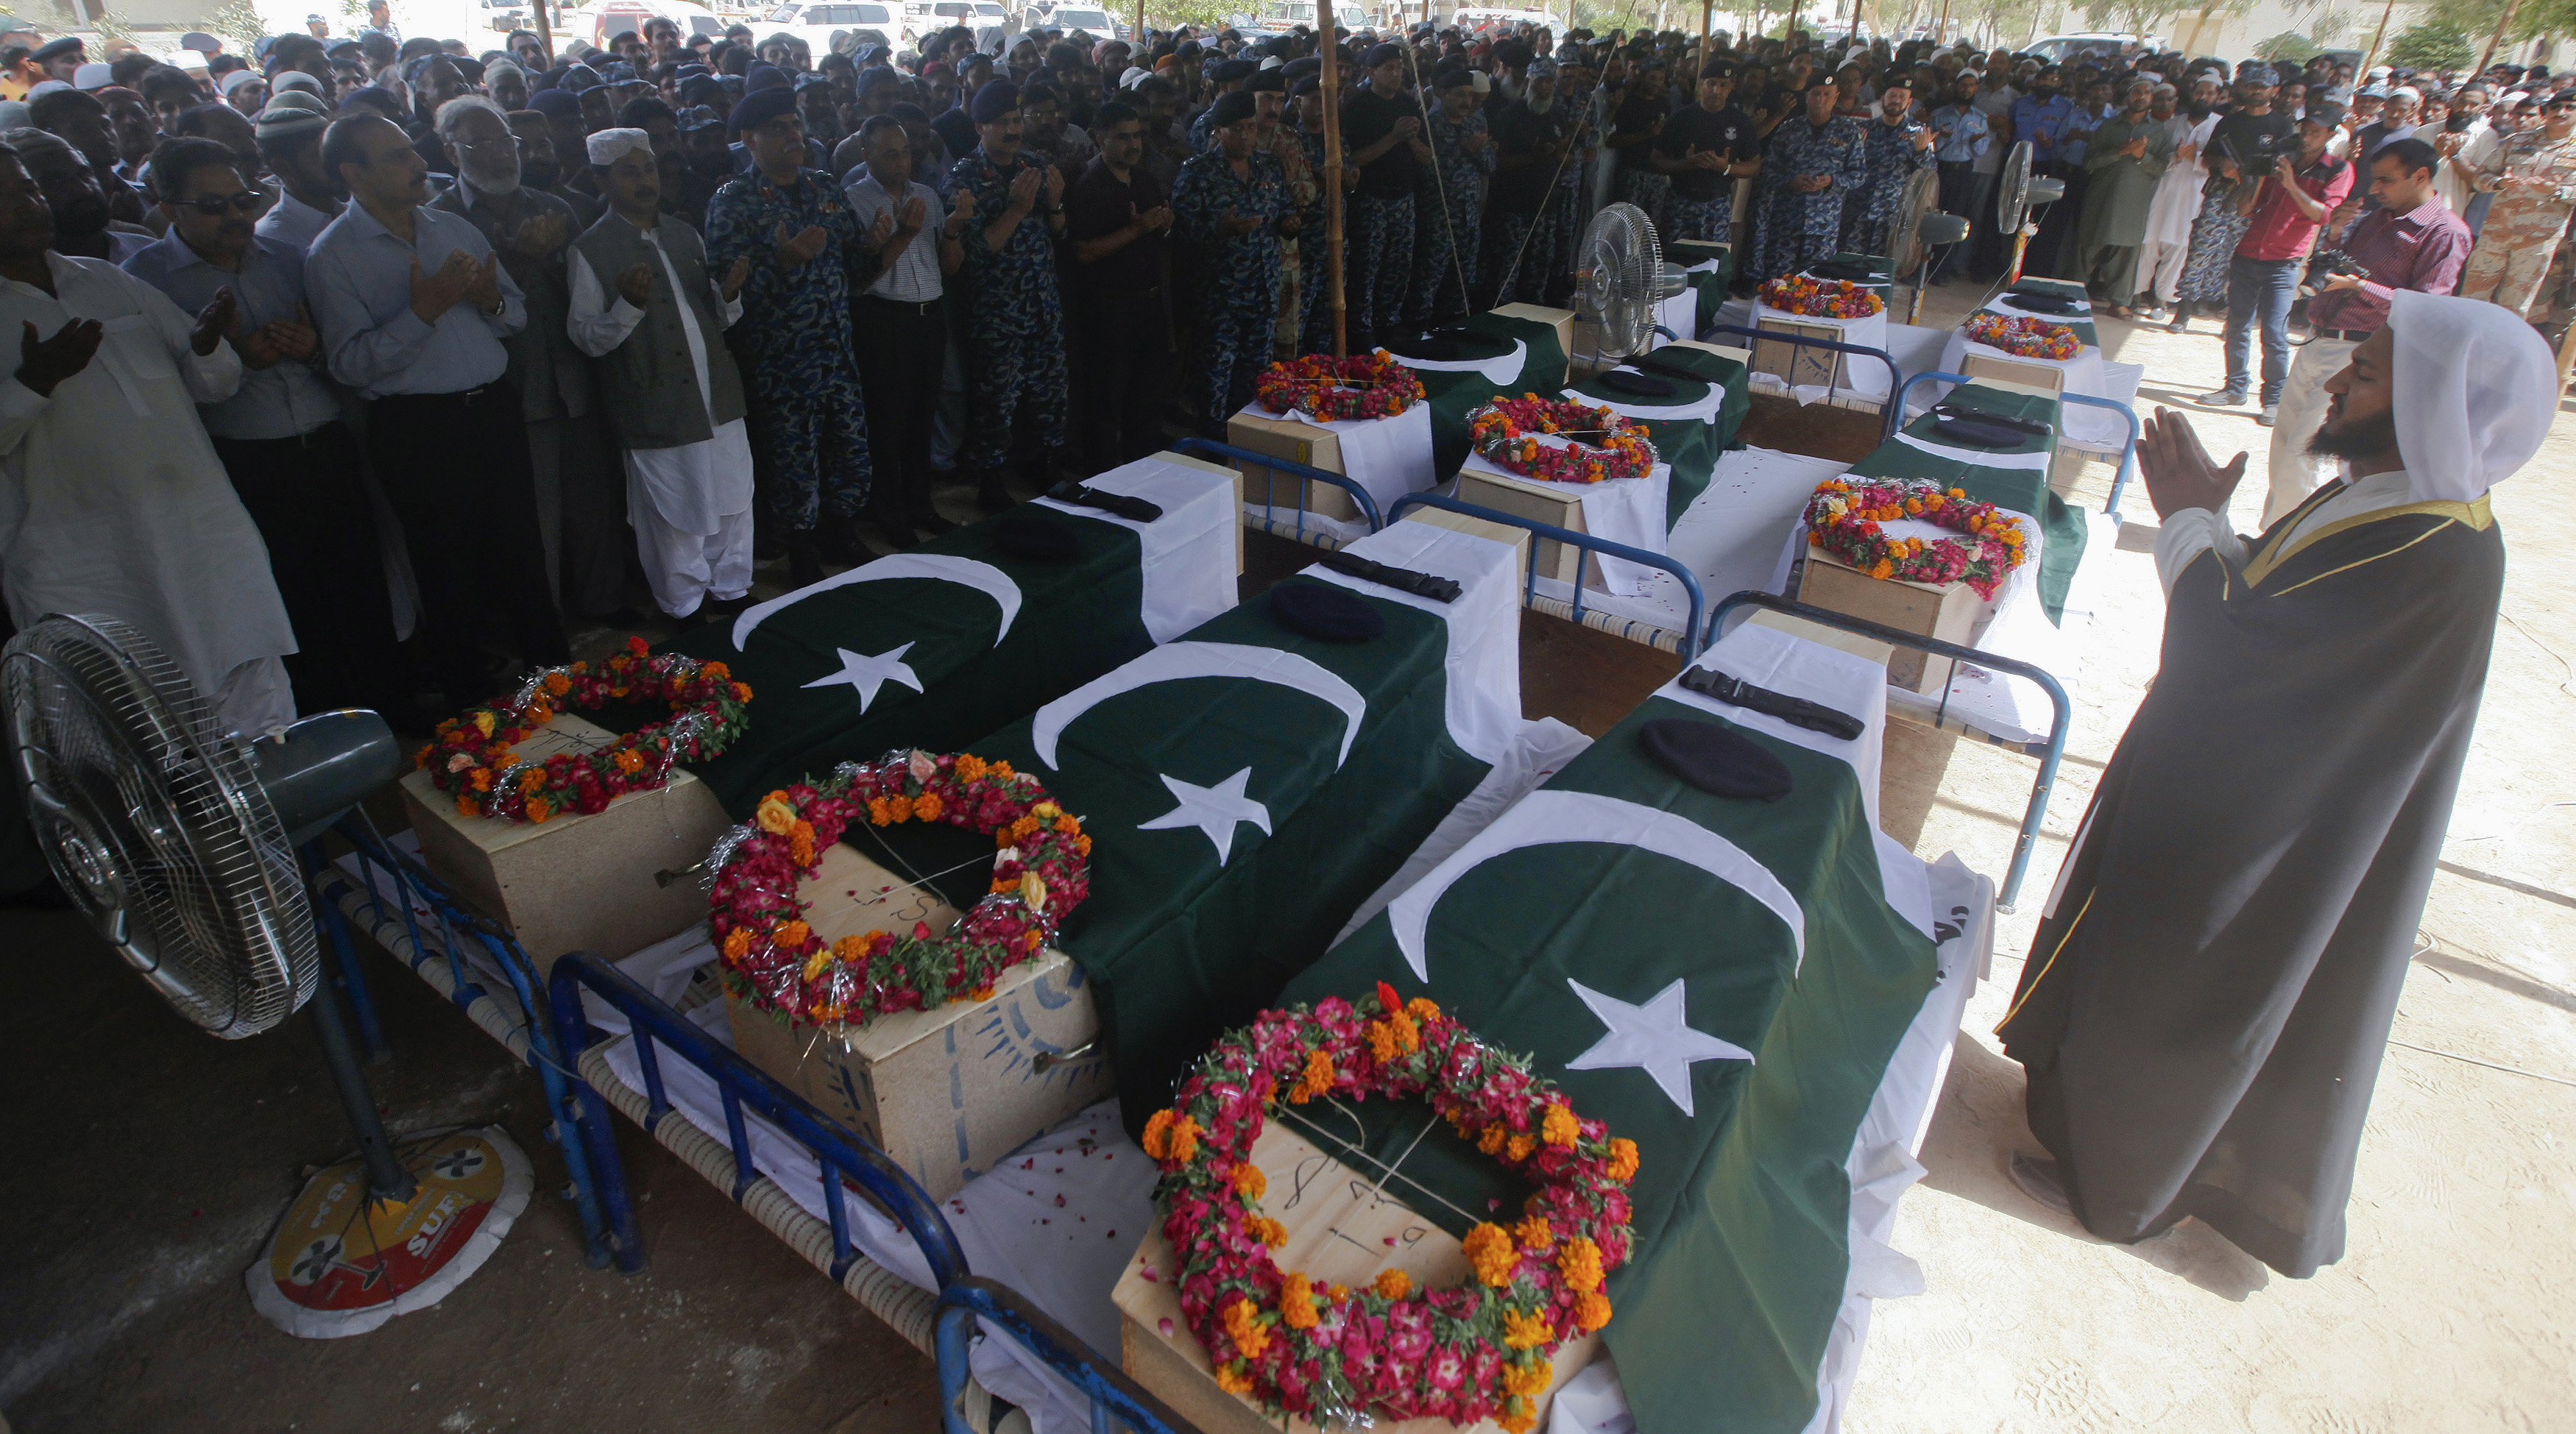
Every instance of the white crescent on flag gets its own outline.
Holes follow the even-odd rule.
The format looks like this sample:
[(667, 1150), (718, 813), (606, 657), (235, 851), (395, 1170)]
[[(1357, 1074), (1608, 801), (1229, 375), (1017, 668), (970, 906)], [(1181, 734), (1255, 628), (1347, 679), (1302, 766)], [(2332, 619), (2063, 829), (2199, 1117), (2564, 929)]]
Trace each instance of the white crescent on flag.
[(1057, 768), (1057, 739), (1075, 718), (1109, 698), (1153, 684), (1196, 677), (1242, 678), (1274, 684), (1311, 695), (1340, 709), (1346, 721), (1335, 766), (1346, 760), (1366, 711), (1365, 697), (1344, 679), (1301, 655), (1267, 647), (1195, 641), (1175, 641), (1154, 649), (1041, 708), (1033, 719), (1032, 744), (1037, 757), (1050, 769)]
[(1022, 604), (1022, 594), (1011, 577), (988, 563), (953, 555), (909, 552), (892, 554), (751, 607), (739, 614), (731, 635), (738, 652), (744, 650), (749, 636), (767, 617), (819, 593), (863, 582), (910, 578), (952, 582), (979, 590), (992, 598), (1000, 609), (1000, 624), (994, 642), (996, 646), (1007, 635)]
[(1586, 792), (1543, 789), (1530, 794), (1387, 906), (1397, 946), (1417, 979), (1428, 981), (1425, 945), (1429, 920), (1442, 894), (1468, 871), (1505, 852), (1549, 844), (1594, 843), (1632, 846), (1691, 864), (1741, 889), (1781, 919), (1791, 934), (1799, 963), (1803, 960), (1803, 914), (1796, 900), (1772, 873), (1731, 841), (1677, 814), (1612, 797)]

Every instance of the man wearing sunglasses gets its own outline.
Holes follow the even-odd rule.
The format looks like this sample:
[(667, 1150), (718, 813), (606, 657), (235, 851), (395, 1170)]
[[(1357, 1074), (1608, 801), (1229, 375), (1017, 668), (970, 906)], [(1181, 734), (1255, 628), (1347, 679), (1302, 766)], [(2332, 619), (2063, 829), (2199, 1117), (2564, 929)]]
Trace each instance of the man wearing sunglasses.
[(198, 414), (236, 493), (259, 530), (300, 649), (284, 659), (301, 710), (396, 703), (389, 711), (407, 711), (407, 695), (397, 681), (387, 590), (358, 478), (358, 443), (339, 420), (339, 402), (316, 369), (320, 339), (306, 308), (302, 250), (282, 240), (258, 237), (254, 226), (271, 202), (267, 192), (247, 179), (229, 148), (203, 138), (176, 138), (156, 146), (150, 169), (169, 231), (123, 267), (192, 314), (229, 290), (234, 312), (226, 335), (244, 370), (241, 386), (227, 400), (198, 404)]
[(2576, 90), (2555, 94), (2543, 103), (2540, 126), (2514, 133), (2497, 150), (2475, 181), (2477, 188), (2494, 196), (2461, 280), (2461, 296), (2489, 300), (2528, 318), (2576, 202)]

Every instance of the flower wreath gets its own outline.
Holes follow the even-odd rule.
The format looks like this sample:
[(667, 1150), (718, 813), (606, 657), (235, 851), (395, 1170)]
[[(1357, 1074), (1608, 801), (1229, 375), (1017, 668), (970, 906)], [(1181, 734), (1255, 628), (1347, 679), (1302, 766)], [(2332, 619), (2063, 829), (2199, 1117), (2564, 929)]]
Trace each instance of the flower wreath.
[[(1589, 483), (1648, 475), (1658, 459), (1647, 426), (1633, 422), (1611, 408), (1525, 394), (1518, 398), (1498, 398), (1469, 414), (1470, 444), (1479, 455), (1507, 471), (1546, 481)], [(1546, 444), (1534, 435), (1584, 433), (1598, 441)]]
[[(415, 759), (437, 788), (454, 796), (459, 814), (541, 823), (563, 810), (589, 815), (604, 810), (618, 795), (662, 788), (674, 762), (719, 756), (743, 729), (752, 689), (732, 678), (725, 664), (672, 654), (653, 656), (642, 637), (629, 637), (626, 650), (596, 668), (582, 661), (533, 673), (506, 703), (469, 709), (462, 717), (441, 722)], [(562, 711), (598, 708), (610, 700), (666, 701), (674, 715), (587, 752), (558, 754), (540, 763), (521, 760), (513, 749)]]
[[(1639, 1164), (1634, 1142), (1609, 1138), (1603, 1122), (1578, 1117), (1560, 1088), (1530, 1073), (1526, 1060), (1491, 1047), (1424, 998), (1405, 1003), (1382, 981), (1374, 996), (1263, 1012), (1249, 1027), (1218, 1042), (1144, 1131), (1143, 1149), (1163, 1170), (1155, 1192), (1163, 1230), (1180, 1263), (1174, 1279), (1188, 1326), (1208, 1350), (1220, 1386), (1288, 1414), (1345, 1419), (1372, 1410), (1394, 1420), (1436, 1416), (1464, 1426), (1491, 1417), (1513, 1434), (1532, 1428), (1557, 1347), (1580, 1331), (1598, 1330), (1612, 1318), (1602, 1282), (1631, 1252), (1629, 1183)], [(1275, 1099), (1301, 1104), (1325, 1094), (1403, 1098), (1421, 1094), (1458, 1133), (1536, 1186), (1515, 1224), (1477, 1223), (1463, 1241), (1475, 1277), (1455, 1289), (1417, 1289), (1402, 1269), (1383, 1270), (1369, 1287), (1319, 1286), (1302, 1273), (1280, 1271), (1270, 1253), (1287, 1235), (1258, 1209), (1267, 1181), (1248, 1156)]]
[(1383, 348), (1341, 359), (1314, 353), (1269, 366), (1255, 381), (1255, 398), (1273, 414), (1296, 410), (1323, 421), (1365, 420), (1396, 416), (1427, 397), (1419, 377)]
[[(1998, 505), (1967, 499), (1963, 490), (1920, 479), (1831, 478), (1819, 486), (1804, 512), (1809, 542), (1866, 575), (1937, 585), (1964, 580), (1981, 598), (1992, 598), (2006, 575), (2024, 562), (2026, 537), (2020, 524)], [(1880, 526), (1881, 522), (1912, 517), (1963, 533), (1963, 539), (1892, 538)]]
[[(1000, 973), (1029, 959), (1057, 932), (1065, 915), (1087, 896), (1090, 839), (1035, 781), (1004, 762), (911, 751), (890, 754), (874, 763), (842, 763), (823, 784), (796, 784), (763, 797), (751, 821), (728, 832), (713, 850), (710, 924), (731, 986), (758, 1007), (825, 1028), (864, 1023), (877, 1015), (987, 997)], [(795, 887), (853, 821), (885, 826), (910, 820), (941, 821), (994, 836), (998, 845), (990, 891), (945, 935), (920, 922), (904, 935), (881, 931), (825, 943), (808, 925)]]
[(1874, 288), (1849, 281), (1817, 278), (1802, 274), (1782, 276), (1765, 282), (1758, 291), (1759, 302), (1768, 309), (1801, 316), (1847, 319), (1869, 317), (1885, 312), (1885, 300)]
[(2085, 346), (2073, 327), (2030, 317), (2008, 316), (1982, 311), (1972, 314), (1963, 326), (1969, 341), (2002, 350), (2013, 355), (2062, 361), (2076, 358)]

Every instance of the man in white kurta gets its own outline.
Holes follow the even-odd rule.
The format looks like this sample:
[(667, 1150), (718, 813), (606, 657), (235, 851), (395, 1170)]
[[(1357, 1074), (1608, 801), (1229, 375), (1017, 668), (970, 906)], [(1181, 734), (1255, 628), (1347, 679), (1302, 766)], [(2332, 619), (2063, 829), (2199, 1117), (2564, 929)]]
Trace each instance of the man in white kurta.
[(43, 196), (12, 152), (0, 147), (0, 341), (17, 345), (21, 363), (0, 384), (0, 580), (14, 621), (22, 630), (49, 614), (105, 614), (135, 627), (171, 657), (225, 730), (255, 733), (291, 722), (297, 713), (281, 656), (298, 650), (261, 537), (239, 500), (199, 420), (196, 405), (230, 398), (241, 382), (242, 362), (221, 336), (232, 316), (229, 290), (193, 320), (155, 288), (105, 262), (51, 253), (53, 221)]
[[(699, 238), (683, 221), (658, 212), (658, 172), (645, 131), (620, 127), (589, 136), (589, 156), (611, 210), (568, 251), (570, 337), (585, 352), (604, 359), (630, 345), (649, 345), (648, 316), (667, 323), (655, 332), (678, 334), (687, 354), (689, 391), (675, 365), (661, 369), (637, 353), (634, 362), (603, 364), (606, 405), (625, 449), (629, 517), (648, 582), (660, 607), (673, 617), (689, 618), (710, 602), (728, 608), (746, 596), (753, 576), (752, 458), (740, 409), (740, 380), (719, 335), (706, 331), (709, 317), (728, 327), (744, 312), (736, 295), (746, 275), (743, 263), (720, 284), (706, 274)], [(664, 444), (641, 433), (640, 415), (678, 403), (695, 403), (704, 413), (703, 438)], [(594, 254), (640, 252), (646, 256), (603, 276)]]
[(2172, 113), (2156, 115), (2166, 126), (2172, 147), (2170, 162), (2154, 193), (2136, 269), (2142, 286), (2150, 290), (2157, 308), (2171, 308), (2178, 296), (2179, 281), (2189, 255), (2192, 230), (2202, 202), (2202, 190), (2209, 173), (2199, 156), (2221, 117), (2208, 104), (2215, 98), (2215, 82), (2197, 81), (2192, 105), (2176, 109), (2172, 86), (2158, 86), (2154, 109)]

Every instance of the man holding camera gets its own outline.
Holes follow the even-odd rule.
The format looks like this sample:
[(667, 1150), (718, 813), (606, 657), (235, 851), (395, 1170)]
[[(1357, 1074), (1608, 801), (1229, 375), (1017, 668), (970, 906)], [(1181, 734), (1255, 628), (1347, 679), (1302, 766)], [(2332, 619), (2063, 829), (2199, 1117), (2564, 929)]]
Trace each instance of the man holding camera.
[(2290, 366), (2287, 321), (2303, 267), (2321, 227), (2354, 186), (2355, 168), (2325, 152), (2343, 118), (2342, 107), (2326, 100), (2311, 103), (2298, 127), (2299, 151), (2277, 159), (2230, 265), (2228, 314), (2223, 339), (2228, 371), (2225, 387), (2196, 400), (2211, 407), (2243, 404), (2249, 389), (2251, 327), (2260, 319), (2263, 353), (2260, 423), (2273, 426)]
[(2464, 222), (2441, 202), (2432, 184), (2440, 158), (2424, 140), (2409, 137), (2384, 144), (2368, 162), (2368, 191), (2375, 204), (2346, 234), (2340, 246), (2355, 270), (2325, 277), (2308, 310), (2315, 336), (2301, 350), (2280, 393), (2269, 457), (2269, 489), (2264, 511), (2267, 526), (2294, 508), (2323, 480), (2329, 460), (2308, 452), (2308, 441), (2324, 420), (2329, 401), (2324, 384), (2344, 367), (2354, 347), (2386, 323), (2391, 293), (2402, 288), (2446, 296), (2454, 291), (2473, 243)]

